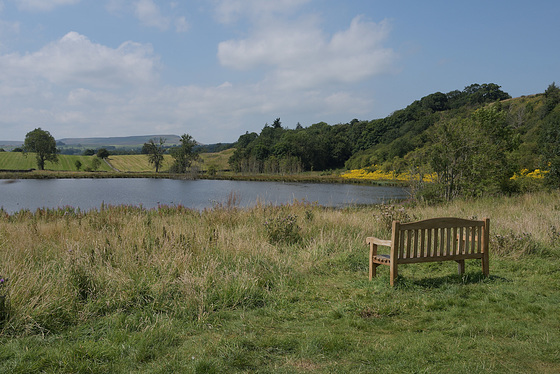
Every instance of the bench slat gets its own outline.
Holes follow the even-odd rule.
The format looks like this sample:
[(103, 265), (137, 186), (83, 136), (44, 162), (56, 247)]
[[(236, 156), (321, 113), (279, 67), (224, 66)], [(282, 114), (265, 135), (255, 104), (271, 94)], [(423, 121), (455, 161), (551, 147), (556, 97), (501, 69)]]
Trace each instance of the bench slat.
[(473, 226), (481, 227), (484, 225), (483, 221), (479, 221), (464, 219), (448, 217), (442, 218), (436, 218), (420, 221), (408, 223), (400, 223), (401, 230), (412, 230), (426, 228), (424, 229), (437, 227), (443, 229), (464, 226), (462, 227)]
[(447, 261), (452, 260), (475, 259), (479, 259), (483, 257), (482, 253), (478, 254), (467, 254), (459, 255), (441, 256), (431, 257), (402, 259), (398, 259), (398, 264), (416, 263), (430, 262)]

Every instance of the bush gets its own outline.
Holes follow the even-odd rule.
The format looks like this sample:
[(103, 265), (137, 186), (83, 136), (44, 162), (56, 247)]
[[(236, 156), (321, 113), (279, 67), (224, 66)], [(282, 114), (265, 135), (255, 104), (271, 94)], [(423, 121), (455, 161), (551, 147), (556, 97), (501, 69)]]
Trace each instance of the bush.
[(495, 235), (491, 238), (490, 243), (492, 246), (492, 252), (498, 255), (506, 256), (519, 257), (526, 255), (534, 254), (539, 251), (539, 245), (533, 237), (531, 233), (524, 232), (520, 234), (517, 234), (512, 231), (504, 235)]
[(388, 231), (392, 231), (392, 223), (394, 220), (399, 221), (402, 223), (410, 222), (412, 219), (410, 215), (406, 211), (404, 207), (397, 208), (393, 205), (384, 205), (384, 204), (380, 206), (381, 211), (377, 219), (381, 226)]
[(266, 220), (264, 224), (266, 230), (269, 243), (274, 244), (282, 243), (289, 244), (297, 244), (302, 238), (300, 232), (300, 228), (297, 223), (297, 216), (295, 215), (289, 214), (284, 216), (280, 215), (274, 218)]

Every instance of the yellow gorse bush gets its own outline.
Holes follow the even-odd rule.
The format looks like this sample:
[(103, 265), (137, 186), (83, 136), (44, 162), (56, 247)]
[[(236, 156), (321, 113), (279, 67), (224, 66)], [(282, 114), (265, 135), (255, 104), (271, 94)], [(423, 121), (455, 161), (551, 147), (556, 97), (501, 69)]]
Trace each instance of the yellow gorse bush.
[[(396, 171), (385, 172), (375, 165), (373, 167), (366, 169), (355, 169), (347, 172), (341, 175), (341, 177), (346, 179), (369, 180), (381, 180), (402, 181), (406, 181), (417, 180), (421, 177), (417, 174), (412, 175), (410, 172), (400, 173), (394, 172)], [(430, 182), (434, 181), (438, 178), (436, 173), (431, 174), (424, 174), (422, 177), (423, 181)], [(374, 168), (376, 170), (370, 170)]]
[[(371, 167), (366, 169), (357, 169), (351, 170), (341, 175), (341, 177), (346, 179), (367, 180), (374, 180), (378, 181), (382, 180), (401, 181), (406, 181), (419, 180), (420, 175), (416, 174), (412, 175), (410, 172), (398, 173), (394, 171), (386, 172), (382, 170), (376, 164)], [(527, 178), (539, 180), (543, 180), (548, 171), (537, 169), (531, 172), (527, 169), (522, 169), (519, 173), (515, 173), (510, 179), (514, 180), (522, 178)], [(422, 180), (426, 182), (432, 182), (437, 180), (437, 173), (425, 174), (422, 176)]]
[(528, 169), (522, 169), (519, 173), (515, 173), (510, 179), (515, 180), (521, 178), (542, 179), (544, 179), (545, 175), (549, 172), (545, 170), (545, 171), (538, 169), (536, 169), (530, 173)]

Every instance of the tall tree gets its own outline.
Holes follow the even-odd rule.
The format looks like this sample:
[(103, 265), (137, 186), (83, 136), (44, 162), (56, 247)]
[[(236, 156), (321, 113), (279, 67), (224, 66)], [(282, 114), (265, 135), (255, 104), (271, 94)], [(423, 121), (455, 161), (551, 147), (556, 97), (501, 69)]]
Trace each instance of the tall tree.
[(101, 158), (99, 159), (104, 159), (108, 158), (110, 154), (106, 148), (101, 148), (97, 150), (97, 157)]
[(539, 145), (543, 163), (542, 169), (548, 171), (546, 178), (547, 183), (553, 187), (558, 188), (560, 187), (560, 113), (555, 112), (547, 117), (545, 122), (544, 122)]
[(36, 128), (36, 129), (26, 134), (24, 145), (25, 152), (34, 152), (36, 156), (37, 165), (40, 170), (44, 170), (45, 162), (49, 161), (54, 163), (58, 163), (58, 151), (54, 137), (47, 131), (43, 130), (40, 128)]
[(154, 165), (156, 173), (158, 173), (164, 159), (164, 151), (165, 153), (164, 144), (167, 139), (159, 138), (159, 143), (156, 143), (155, 139), (151, 139), (146, 143), (144, 145), (142, 149), (146, 151), (148, 158), (149, 162)]
[(171, 149), (170, 153), (174, 160), (171, 170), (177, 173), (186, 173), (188, 168), (191, 166), (192, 162), (198, 159), (199, 155), (193, 150), (197, 143), (193, 138), (193, 137), (187, 134), (183, 134), (180, 141), (180, 145)]
[(460, 195), (469, 196), (478, 196), (488, 193), (500, 192), (508, 188), (508, 182), (513, 173), (512, 167), (508, 160), (508, 154), (518, 146), (518, 139), (512, 132), (506, 121), (504, 112), (499, 111), (494, 107), (478, 109), (470, 118), (439, 122), (431, 129), (430, 134), (433, 141), (427, 152), (429, 162), (438, 177), (436, 188), (441, 189), (435, 193), (448, 200)]

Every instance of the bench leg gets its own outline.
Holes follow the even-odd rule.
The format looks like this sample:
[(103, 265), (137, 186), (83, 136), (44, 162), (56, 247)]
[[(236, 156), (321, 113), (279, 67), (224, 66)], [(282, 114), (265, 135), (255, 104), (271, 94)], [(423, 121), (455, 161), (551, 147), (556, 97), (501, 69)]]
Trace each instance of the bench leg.
[(392, 260), (391, 258), (390, 269), (390, 285), (393, 286), (394, 286), (395, 280), (397, 278), (398, 274), (397, 266), (397, 262)]
[(465, 260), (458, 260), (456, 261), (458, 264), (458, 274), (460, 275), (464, 274), (465, 270)]
[(489, 276), (489, 258), (488, 253), (484, 253), (482, 259), (482, 271), (484, 276)]
[(376, 278), (376, 270), (379, 265), (380, 264), (373, 263), (371, 264), (370, 265), (370, 271), (369, 278), (370, 282), (375, 276)]

